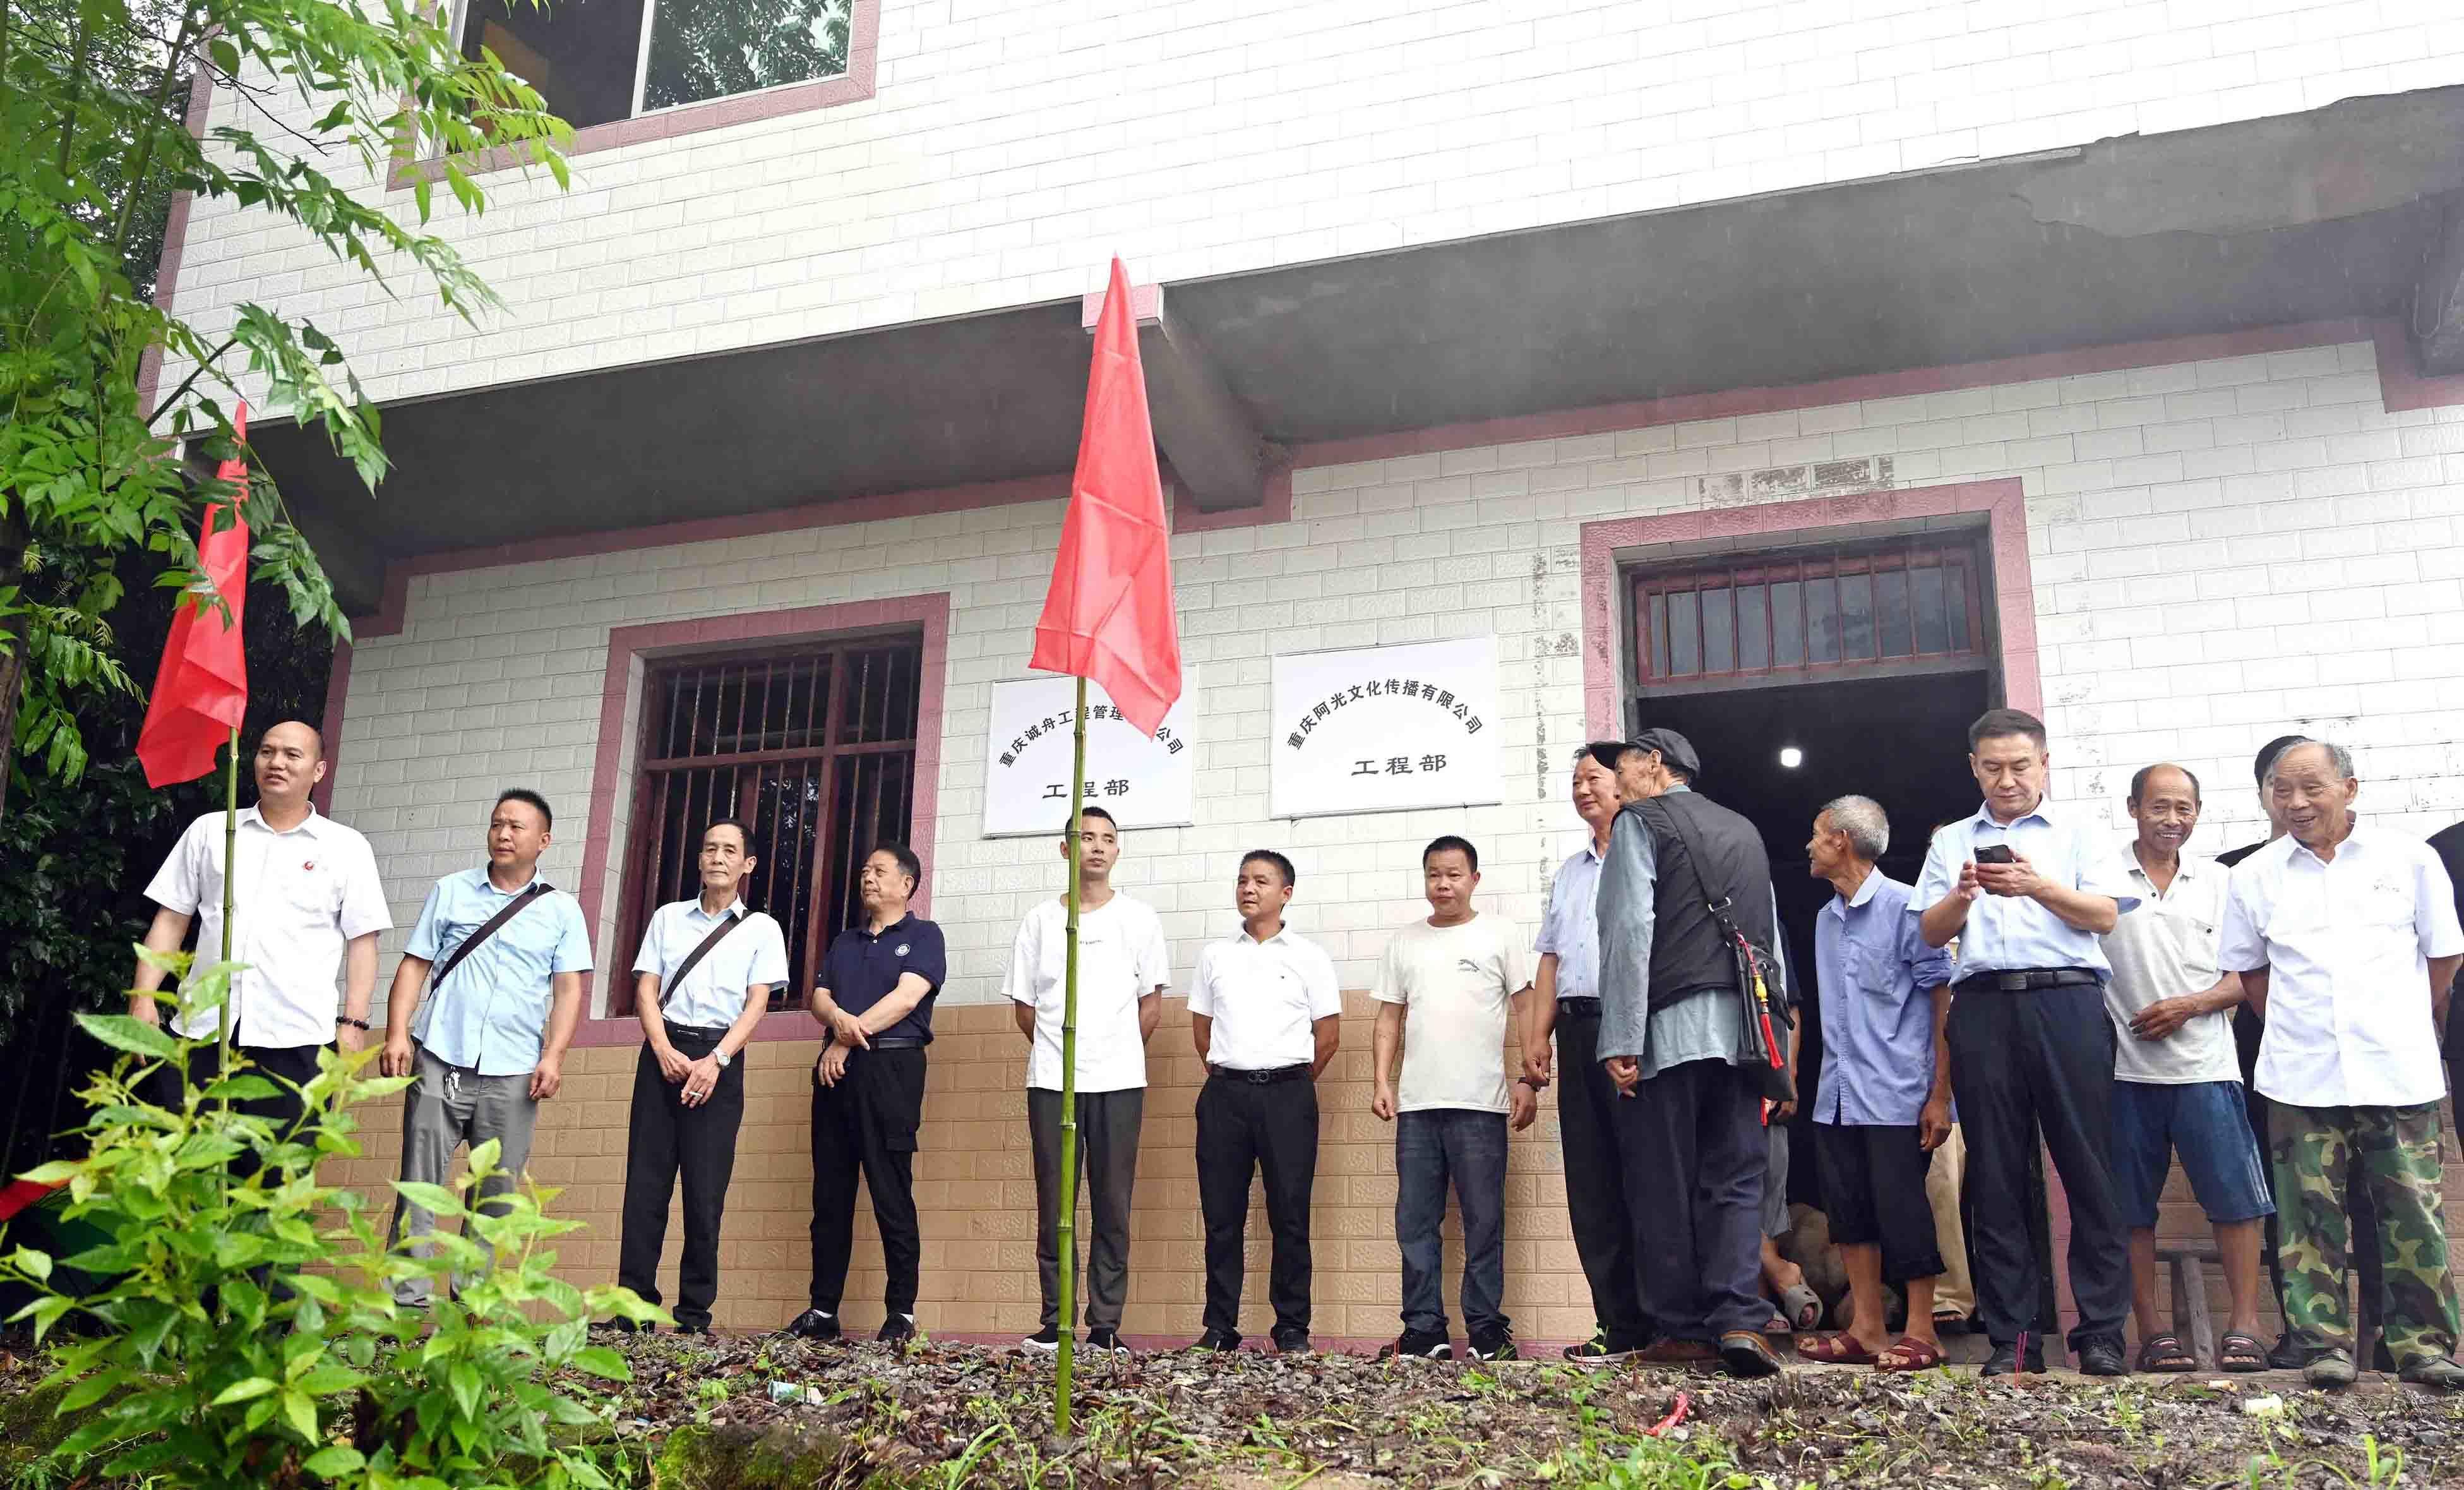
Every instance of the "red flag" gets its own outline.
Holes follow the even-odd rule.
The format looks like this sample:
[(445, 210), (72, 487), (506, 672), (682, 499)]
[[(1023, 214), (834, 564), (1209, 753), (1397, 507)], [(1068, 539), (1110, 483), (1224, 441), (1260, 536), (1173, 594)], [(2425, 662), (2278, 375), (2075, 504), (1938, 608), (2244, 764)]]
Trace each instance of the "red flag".
[(1116, 256), (1095, 337), (1078, 464), (1053, 575), (1029, 664), (1037, 669), (1084, 677), (1102, 686), (1124, 718), (1153, 738), (1181, 690), (1181, 670), (1168, 551), (1168, 537), (1127, 273)]
[[(198, 545), (204, 582), (182, 593), (136, 749), (150, 787), (193, 780), (213, 769), (217, 750), (242, 722), (249, 694), (242, 628), (250, 533), (237, 509), (246, 495), (247, 470), (243, 457), (222, 461), (217, 478), (235, 489), (230, 524), (216, 529), (222, 503), (208, 506)], [(243, 404), (235, 422), (235, 436), (244, 444), (247, 411)], [(229, 624), (212, 602), (218, 594), (229, 607)]]

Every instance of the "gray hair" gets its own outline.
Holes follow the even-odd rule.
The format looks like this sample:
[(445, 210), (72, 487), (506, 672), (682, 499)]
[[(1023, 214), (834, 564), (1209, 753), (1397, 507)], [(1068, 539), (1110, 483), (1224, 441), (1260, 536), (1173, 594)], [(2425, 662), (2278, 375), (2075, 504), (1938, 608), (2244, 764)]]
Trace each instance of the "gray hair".
[(2307, 746), (2317, 746), (2326, 751), (2335, 773), (2342, 779), (2358, 779), (2354, 760), (2348, 748), (2342, 745), (2304, 736), (2285, 744), (2268, 767), (2264, 780), (2266, 785), (2272, 787), (2277, 768), (2285, 757), (2295, 750)]
[(1822, 808), (1818, 815), (1828, 818), (1834, 830), (1843, 833), (1859, 857), (1869, 861), (1878, 861), (1889, 847), (1890, 832), (1887, 816), (1879, 803), (1866, 796), (1848, 794), (1834, 799)]

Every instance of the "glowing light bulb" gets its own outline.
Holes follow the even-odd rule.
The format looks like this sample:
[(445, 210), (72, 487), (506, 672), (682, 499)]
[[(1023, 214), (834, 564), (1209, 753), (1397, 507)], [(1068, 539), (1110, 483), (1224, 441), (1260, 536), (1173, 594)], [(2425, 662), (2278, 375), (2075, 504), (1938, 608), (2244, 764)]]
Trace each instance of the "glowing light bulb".
[(1792, 745), (1783, 748), (1779, 753), (1778, 759), (1781, 767), (1790, 769), (1794, 769), (1800, 767), (1804, 758), (1802, 750), (1795, 746)]

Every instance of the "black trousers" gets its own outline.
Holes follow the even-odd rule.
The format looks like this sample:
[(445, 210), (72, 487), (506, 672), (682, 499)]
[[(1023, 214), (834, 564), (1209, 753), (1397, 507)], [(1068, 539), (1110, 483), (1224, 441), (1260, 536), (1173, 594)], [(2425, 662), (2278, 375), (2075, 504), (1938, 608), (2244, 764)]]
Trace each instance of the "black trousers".
[[(1079, 1193), (1088, 1198), (1092, 1233), (1077, 1250), (1084, 1262), (1087, 1285), (1078, 1310), (1088, 1330), (1117, 1329), (1125, 1308), (1129, 1270), (1131, 1210), (1145, 1091), (1134, 1089), (1075, 1094), (1078, 1138)], [(1057, 1327), (1060, 1268), (1058, 1237), (1062, 1101), (1058, 1090), (1031, 1087), (1028, 1091), (1030, 1137), (1038, 1203), (1037, 1249), (1043, 1328)]]
[(1266, 1211), (1272, 1244), (1268, 1292), (1277, 1332), (1309, 1329), (1312, 1271), (1309, 1218), (1319, 1138), (1319, 1108), (1314, 1083), (1307, 1076), (1264, 1085), (1211, 1075), (1198, 1097), (1196, 1155), (1204, 1236), (1205, 1281), (1203, 1327), (1235, 1333), (1243, 1283), (1245, 1225), (1253, 1172), (1263, 1172)]
[(1752, 1074), (1724, 1060), (1698, 1060), (1677, 1066), (1640, 1081), (1633, 1098), (1618, 1098), (1617, 1114), (1639, 1298), (1656, 1336), (1707, 1342), (1733, 1331), (1758, 1331), (1772, 1316), (1761, 1293), (1762, 1189), (1769, 1152), (1761, 1120), (1759, 1088)]
[(913, 1162), (922, 1112), (927, 1062), (924, 1047), (850, 1051), (844, 1076), (831, 1087), (814, 1079), (811, 1111), (813, 1213), (810, 1230), (812, 1263), (808, 1306), (834, 1316), (840, 1311), (849, 1259), (859, 1174), (869, 1191), (883, 1248), (886, 1272), (885, 1303), (889, 1314), (913, 1315), (919, 1284), (920, 1233), (913, 1193)]
[[(650, 1303), (662, 1301), (656, 1278), (668, 1222), (670, 1201), (681, 1172), (684, 1235), (674, 1316), (680, 1326), (707, 1328), (717, 1291), (718, 1251), (725, 1196), (730, 1182), (744, 1104), (744, 1058), (737, 1058), (724, 1070), (707, 1102), (689, 1108), (683, 1104), (683, 1084), (666, 1081), (655, 1055), (646, 1042), (638, 1059), (630, 1108), (618, 1281)], [(669, 1025), (666, 1034), (678, 1052), (696, 1061), (711, 1053), (724, 1033)]]
[(2029, 1168), (2040, 1129), (2070, 1206), (2069, 1276), (2080, 1321), (2068, 1337), (2073, 1350), (2093, 1338), (2121, 1342), (2130, 1296), (2127, 1231), (2110, 1170), (2112, 1087), (2116, 1039), (2099, 984), (2085, 983), (2026, 991), (1962, 990), (1953, 999), (1947, 1030), (1952, 1081), (1968, 1152), (1966, 1186), (1972, 1207), (1970, 1237), (1979, 1314), (1994, 1345), (2013, 1345), (2023, 1332), (2032, 1333), (2042, 1277), (2031, 1234)]
[(1627, 1211), (1624, 1168), (1617, 1123), (1619, 1095), (1596, 1056), (1599, 1016), (1596, 1011), (1558, 1014), (1555, 1025), (1560, 1131), (1572, 1232), (1594, 1301), (1595, 1321), (1613, 1344), (1621, 1348), (1643, 1345), (1649, 1330), (1638, 1286), (1630, 1218)]
[[(234, 1054), (251, 1063), (247, 1074), (268, 1078), (279, 1089), (272, 1096), (242, 1099), (233, 1105), (240, 1113), (274, 1120), (277, 1132), (288, 1132), (305, 1114), (305, 1101), (298, 1089), (318, 1075), (319, 1052), (329, 1047), (315, 1045), (280, 1048), (252, 1046), (240, 1042), (241, 1031), (234, 1030)], [(209, 1042), (190, 1052), (187, 1066), (189, 1083), (202, 1091), (217, 1079), (221, 1067), (221, 1047)], [(153, 1101), (159, 1105), (177, 1107), (181, 1100), (177, 1076), (168, 1066), (159, 1069), (150, 1080)], [(233, 1178), (244, 1179), (257, 1172), (257, 1154), (253, 1150), (234, 1155), (229, 1169)]]

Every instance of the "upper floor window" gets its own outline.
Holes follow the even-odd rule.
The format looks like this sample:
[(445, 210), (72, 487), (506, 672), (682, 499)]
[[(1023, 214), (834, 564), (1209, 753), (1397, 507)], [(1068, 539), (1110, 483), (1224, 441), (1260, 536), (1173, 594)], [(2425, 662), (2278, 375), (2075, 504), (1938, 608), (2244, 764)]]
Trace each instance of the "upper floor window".
[(476, 59), (484, 48), (539, 91), (549, 108), (578, 129), (704, 101), (844, 77), (849, 71), (853, 0), (468, 0), (462, 26), (462, 53)]

